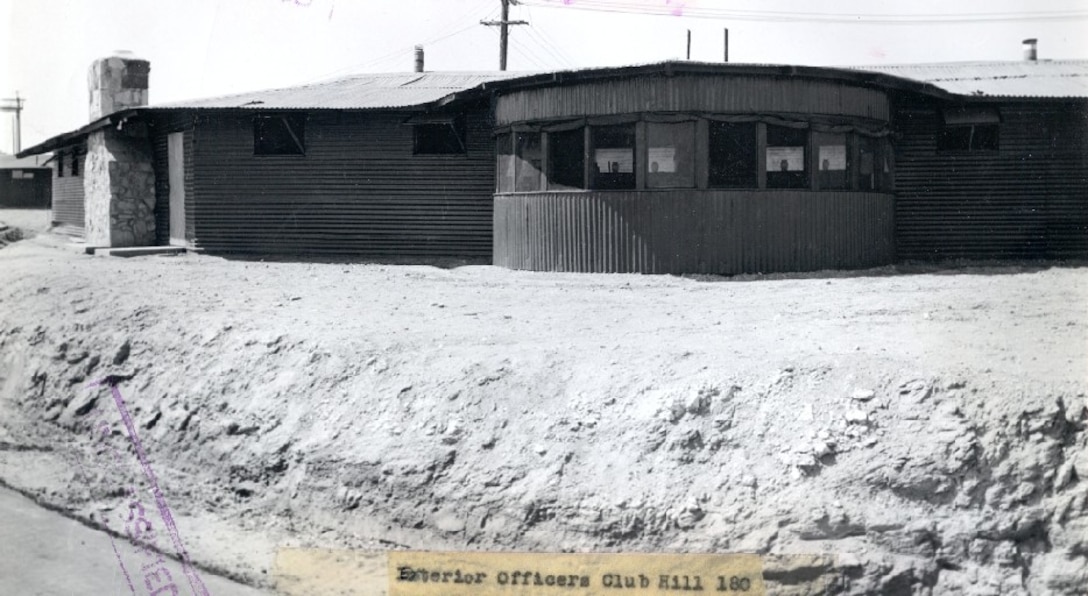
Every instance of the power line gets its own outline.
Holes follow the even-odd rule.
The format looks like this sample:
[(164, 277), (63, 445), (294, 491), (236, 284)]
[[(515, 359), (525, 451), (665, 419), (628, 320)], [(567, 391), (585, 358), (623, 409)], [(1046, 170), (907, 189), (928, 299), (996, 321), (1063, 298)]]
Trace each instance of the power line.
[(527, 29), (530, 39), (540, 47), (546, 54), (555, 59), (558, 63), (571, 68), (574, 64), (563, 54), (561, 50), (542, 36), (533, 26)]
[[(405, 55), (413, 51), (416, 44), (412, 44), (397, 49), (390, 52), (363, 62), (353, 64), (317, 76), (304, 82), (311, 83), (323, 80), (346, 73), (374, 67)], [(491, 4), (491, 0), (484, 0), (466, 12), (464, 17), (455, 21), (436, 36), (422, 42), (423, 45), (431, 45), (468, 31), (477, 27), (476, 18), (480, 10)], [(467, 21), (471, 21), (468, 25), (448, 33), (451, 28)], [(486, 19), (494, 10), (494, 8), (485, 13)]]
[(1088, 19), (1088, 11), (1078, 10), (1040, 12), (1036, 13), (1017, 12), (993, 13), (958, 13), (902, 15), (758, 11), (688, 7), (663, 3), (654, 5), (630, 2), (602, 0), (580, 0), (576, 3), (561, 3), (554, 0), (520, 0), (523, 5), (547, 8), (565, 8), (587, 11), (666, 16), (682, 16), (692, 18), (774, 22), (804, 22), (893, 25), (914, 24), (936, 24), (1031, 21), (1079, 20)]

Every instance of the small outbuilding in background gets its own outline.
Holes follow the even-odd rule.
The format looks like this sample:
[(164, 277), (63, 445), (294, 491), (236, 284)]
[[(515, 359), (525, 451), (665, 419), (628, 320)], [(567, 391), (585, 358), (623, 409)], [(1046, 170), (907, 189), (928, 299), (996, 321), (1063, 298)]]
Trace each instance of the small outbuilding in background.
[(47, 209), (51, 208), (52, 190), (52, 169), (49, 164), (50, 155), (39, 155), (20, 159), (11, 155), (0, 153), (0, 209)]

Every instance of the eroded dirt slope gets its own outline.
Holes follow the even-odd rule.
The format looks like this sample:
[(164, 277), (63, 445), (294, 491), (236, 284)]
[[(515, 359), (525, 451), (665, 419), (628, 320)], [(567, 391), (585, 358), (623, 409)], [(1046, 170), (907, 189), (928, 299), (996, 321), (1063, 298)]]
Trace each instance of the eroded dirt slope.
[(200, 256), (124, 260), (84, 256), (45, 235), (0, 250), (0, 478), (92, 521), (115, 500), (117, 478), (80, 474), (65, 458), (95, 456), (88, 419), (113, 407), (107, 391), (86, 389), (89, 380), (116, 373), (162, 483), (199, 562), (268, 585), (266, 552), (282, 543), (373, 548), (802, 553), (825, 555), (802, 569), (768, 562), (767, 576), (776, 593), (810, 593), (819, 585), (831, 593), (1080, 594), (1088, 584), (1088, 269), (1014, 267), (724, 281), (617, 275), (534, 274), (489, 268), (243, 262)]

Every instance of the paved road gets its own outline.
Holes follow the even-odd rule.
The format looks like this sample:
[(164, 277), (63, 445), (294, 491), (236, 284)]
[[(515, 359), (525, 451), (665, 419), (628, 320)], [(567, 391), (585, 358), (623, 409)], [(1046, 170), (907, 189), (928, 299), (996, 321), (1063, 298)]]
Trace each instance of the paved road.
[[(105, 533), (91, 529), (52, 511), (40, 507), (22, 495), (0, 487), (0, 593), (23, 596), (112, 595), (128, 595), (133, 593), (122, 571), (109, 536)], [(269, 596), (269, 592), (254, 589), (205, 572), (198, 572), (209, 593), (218, 596)], [(179, 595), (193, 593), (184, 579), (181, 564), (166, 558), (162, 564), (177, 582)], [(135, 564), (129, 571), (137, 596), (151, 594)], [(117, 548), (131, 554), (134, 547), (126, 541), (115, 539)], [(159, 595), (172, 594), (169, 589)]]

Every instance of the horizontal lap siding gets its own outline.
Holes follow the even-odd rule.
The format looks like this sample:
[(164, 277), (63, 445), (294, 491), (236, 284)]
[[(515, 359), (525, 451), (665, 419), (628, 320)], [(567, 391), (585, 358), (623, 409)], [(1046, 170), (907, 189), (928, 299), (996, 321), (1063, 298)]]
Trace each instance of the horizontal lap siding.
[(1088, 258), (1088, 124), (1083, 107), (1053, 102), (999, 106), (1002, 119), (998, 152), (945, 154), (936, 152), (936, 141), (942, 118), (937, 108), (900, 108), (896, 125), (902, 136), (897, 141), (896, 179), (897, 199), (896, 215), (899, 258), (909, 260), (962, 258), (977, 259), (1026, 258)]
[(209, 250), (275, 254), (324, 254), (388, 257), (490, 257), (494, 152), (486, 110), (480, 109), (467, 118), (467, 155), (412, 155), (412, 127), (402, 123), (411, 114), (311, 113), (305, 127), (306, 156), (254, 156), (251, 117), (198, 119), (193, 136), (193, 188), (187, 195), (192, 201), (189, 217), (197, 245)]
[(495, 264), (516, 269), (597, 272), (687, 273), (726, 274), (860, 268), (890, 264), (895, 259), (893, 198), (886, 194), (789, 191), (636, 191), (610, 192), (517, 194), (495, 196)]

